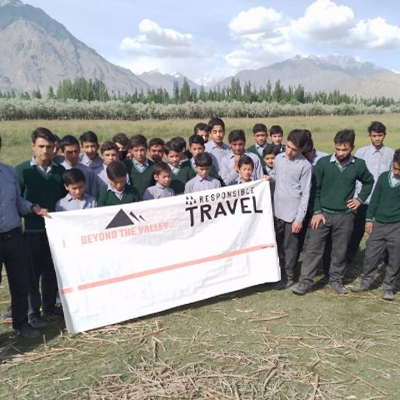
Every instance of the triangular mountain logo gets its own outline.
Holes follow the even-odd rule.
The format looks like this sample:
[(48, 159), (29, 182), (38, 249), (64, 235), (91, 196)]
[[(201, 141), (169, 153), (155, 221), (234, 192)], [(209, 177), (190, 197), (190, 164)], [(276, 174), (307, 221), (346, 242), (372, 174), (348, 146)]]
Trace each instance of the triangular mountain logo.
[(128, 215), (121, 209), (115, 216), (107, 226), (106, 229), (121, 227), (125, 226), (134, 225), (134, 223)]

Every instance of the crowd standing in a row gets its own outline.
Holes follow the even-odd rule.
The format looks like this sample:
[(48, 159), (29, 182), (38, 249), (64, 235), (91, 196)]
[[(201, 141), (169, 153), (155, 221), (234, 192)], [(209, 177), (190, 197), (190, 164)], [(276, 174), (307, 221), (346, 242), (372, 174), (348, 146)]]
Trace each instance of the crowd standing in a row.
[[(294, 294), (303, 295), (312, 289), (318, 264), (323, 259), (324, 281), (336, 293), (345, 294), (349, 291), (343, 284), (343, 276), (346, 268), (354, 259), (365, 230), (369, 234), (362, 278), (351, 290), (355, 292), (366, 290), (371, 286), (380, 262), (386, 255), (387, 265), (383, 288), (383, 299), (393, 300), (395, 285), (400, 269), (400, 150), (394, 151), (383, 144), (387, 129), (381, 122), (373, 122), (368, 129), (371, 145), (360, 148), (353, 157), (355, 134), (353, 130), (340, 130), (334, 137), (335, 152), (329, 155), (316, 150), (310, 130), (292, 129), (283, 145), (283, 129), (277, 125), (270, 127), (270, 144), (265, 124), (256, 124), (253, 129), (254, 144), (246, 150), (246, 133), (239, 129), (231, 131), (228, 136), (229, 145), (224, 143), (225, 127), (223, 120), (214, 117), (208, 124), (198, 123), (188, 143), (181, 137), (174, 137), (166, 143), (160, 138), (147, 139), (141, 134), (129, 138), (122, 132), (100, 146), (95, 132), (84, 132), (78, 139), (71, 135), (59, 138), (46, 128), (37, 128), (31, 135), (33, 157), (14, 169), (0, 163), (0, 264), (4, 262), (10, 287), (13, 328), (22, 337), (36, 337), (46, 325), (45, 317), (63, 316), (62, 309), (56, 305), (57, 283), (43, 218), (48, 212), (85, 209), (155, 199), (248, 182), (264, 178), (270, 182), (273, 203), (275, 228), (282, 279), (274, 286), (277, 291), (291, 287)], [(301, 251), (304, 256), (298, 285), (294, 286), (294, 273)], [(22, 233), (20, 214), (24, 216), (24, 233)]]

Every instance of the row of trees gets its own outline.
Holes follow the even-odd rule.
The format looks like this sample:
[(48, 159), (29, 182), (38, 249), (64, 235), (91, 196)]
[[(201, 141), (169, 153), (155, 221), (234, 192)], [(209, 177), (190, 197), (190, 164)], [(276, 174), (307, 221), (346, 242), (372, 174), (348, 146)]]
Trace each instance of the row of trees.
[(266, 102), (248, 103), (236, 101), (220, 101), (216, 102), (210, 101), (187, 102), (183, 104), (173, 104), (139, 103), (133, 104), (121, 100), (99, 101), (81, 101), (69, 99), (65, 102), (56, 100), (35, 99), (25, 100), (15, 98), (13, 99), (0, 99), (0, 120), (43, 119), (116, 119), (128, 120), (157, 119), (163, 120), (170, 119), (189, 119), (206, 120), (215, 115), (231, 118), (267, 118), (285, 116), (345, 115), (400, 113), (400, 103), (389, 107), (360, 104), (350, 104), (328, 105), (318, 102), (306, 104), (283, 104), (275, 102)]
[(87, 80), (83, 78), (79, 78), (74, 81), (68, 80), (62, 81), (56, 89), (50, 87), (45, 97), (38, 88), (31, 95), (27, 92), (17, 95), (13, 92), (5, 93), (0, 93), (0, 98), (19, 98), (24, 100), (35, 99), (43, 99), (65, 101), (72, 99), (80, 101), (95, 101), (106, 102), (112, 100), (118, 100), (133, 104), (141, 103), (146, 104), (153, 103), (166, 105), (171, 104), (184, 104), (188, 102), (230, 102), (239, 101), (245, 103), (258, 103), (303, 104), (321, 103), (327, 105), (352, 104), (362, 104), (370, 106), (388, 106), (396, 104), (394, 98), (379, 97), (364, 99), (342, 93), (338, 90), (328, 92), (307, 93), (302, 85), (285, 88), (278, 79), (273, 85), (268, 79), (264, 87), (256, 89), (250, 82), (246, 82), (242, 88), (239, 79), (232, 78), (230, 86), (213, 88), (206, 90), (202, 85), (199, 90), (192, 88), (185, 78), (181, 88), (176, 80), (173, 85), (172, 95), (164, 88), (157, 89), (137, 90), (132, 94), (110, 93), (103, 82), (99, 80)]

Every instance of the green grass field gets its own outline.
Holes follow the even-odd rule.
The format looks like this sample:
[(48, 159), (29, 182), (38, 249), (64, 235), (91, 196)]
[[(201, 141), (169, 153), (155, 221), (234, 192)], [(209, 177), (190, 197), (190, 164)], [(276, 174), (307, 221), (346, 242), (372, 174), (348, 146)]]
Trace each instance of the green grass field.
[[(18, 340), (13, 334), (9, 324), (2, 324), (0, 336), (0, 399), (213, 399), (400, 399), (400, 295), (392, 302), (383, 302), (379, 286), (383, 276), (381, 270), (373, 290), (368, 292), (338, 296), (326, 287), (316, 286), (316, 290), (303, 297), (295, 297), (290, 290), (276, 292), (271, 284), (263, 285), (160, 313), (71, 337), (67, 333), (62, 322), (53, 321), (37, 341)], [(3, 136), (2, 161), (14, 165), (30, 156), (29, 134), (36, 126), (46, 126), (61, 136), (68, 133), (79, 134), (86, 130), (93, 130), (104, 140), (121, 131), (129, 134), (142, 133), (149, 137), (189, 136), (196, 121), (151, 121), (135, 122), (107, 121), (23, 121), (1, 123), (0, 130)], [(280, 123), (286, 133), (297, 127), (311, 129), (318, 149), (332, 152), (332, 138), (337, 131), (344, 128), (355, 128), (357, 135), (357, 146), (368, 144), (367, 127), (373, 119), (381, 120), (388, 128), (387, 144), (394, 148), (400, 147), (399, 116), (285, 118), (263, 121), (268, 126)], [(347, 273), (345, 284), (352, 285), (361, 269), (364, 251), (364, 247)], [(251, 145), (251, 128), (257, 120), (226, 120), (228, 132), (235, 128), (245, 128)], [(6, 278), (3, 271), (3, 282), (0, 297), (0, 308), (3, 312), (9, 303)]]

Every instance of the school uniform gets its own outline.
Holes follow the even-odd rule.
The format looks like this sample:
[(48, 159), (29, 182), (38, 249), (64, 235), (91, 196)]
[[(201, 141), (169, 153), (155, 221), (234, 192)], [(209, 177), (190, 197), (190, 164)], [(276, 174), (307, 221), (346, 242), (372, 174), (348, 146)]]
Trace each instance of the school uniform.
[(276, 156), (274, 163), (274, 168), (271, 177), (275, 183), (274, 200), (275, 221), (276, 237), (282, 277), (282, 282), (292, 282), (295, 268), (297, 262), (298, 246), (298, 234), (292, 233), (292, 224), (294, 221), (302, 223), (307, 210), (310, 193), (312, 170), (311, 165), (305, 157), (300, 154), (290, 160), (285, 153), (281, 153)]
[[(230, 185), (234, 183), (239, 175), (239, 173), (234, 170), (235, 156), (231, 150), (230, 150), (228, 154), (223, 158), (220, 164), (220, 175), (226, 185)], [(263, 176), (263, 172), (259, 157), (252, 153), (245, 151), (243, 155), (247, 155), (253, 160), (254, 164), (254, 169), (250, 179), (254, 180), (260, 180)]]
[(128, 173), (130, 178), (130, 182), (133, 187), (137, 189), (141, 198), (143, 198), (144, 193), (147, 188), (155, 185), (154, 174), (154, 163), (147, 158), (143, 164), (138, 163), (135, 159), (126, 159), (124, 162), (127, 167)]
[(174, 190), (172, 188), (163, 186), (157, 182), (155, 185), (148, 188), (146, 190), (143, 197), (143, 200), (147, 200), (164, 198), (174, 196), (175, 194)]
[[(369, 146), (362, 147), (356, 151), (355, 156), (364, 160), (366, 163), (368, 169), (374, 178), (374, 182), (376, 183), (381, 173), (389, 171), (391, 167), (394, 154), (394, 150), (383, 145), (378, 151), (371, 143)], [(348, 265), (351, 264), (358, 252), (360, 244), (364, 235), (366, 217), (367, 209), (371, 198), (371, 194), (357, 210), (355, 218), (353, 230), (346, 256), (346, 261)], [(356, 187), (356, 197), (362, 187), (358, 181)]]
[(0, 162), (0, 273), (0, 283), (2, 264), (4, 263), (6, 269), (11, 299), (12, 325), (15, 330), (19, 330), (28, 324), (28, 310), (29, 276), (30, 272), (29, 259), (25, 240), (23, 236), (21, 225), (21, 214), (25, 215), (32, 212), (32, 202), (25, 200), (21, 197), (20, 188), (17, 175), (15, 169)]
[(103, 160), (98, 154), (92, 161), (85, 153), (81, 153), (79, 156), (79, 161), (83, 164), (90, 168), (95, 175), (96, 175), (100, 172), (103, 167)]
[[(218, 179), (221, 184), (221, 187), (225, 185), (222, 179), (218, 173), (214, 165), (211, 165), (209, 175), (210, 176), (216, 179)], [(190, 160), (190, 164), (194, 173), (197, 174), (196, 166), (195, 163), (195, 159), (192, 157)]]
[(221, 187), (221, 183), (216, 179), (210, 176), (209, 175), (203, 178), (202, 178), (198, 175), (196, 175), (196, 176), (186, 183), (184, 193), (187, 194), (205, 190), (220, 188)]
[(207, 152), (211, 155), (214, 167), (216, 168), (217, 173), (221, 174), (220, 173), (220, 164), (222, 160), (230, 151), (231, 150), (229, 146), (224, 143), (223, 143), (221, 147), (217, 146), (215, 142), (211, 139), (205, 144), (205, 151)]
[(135, 187), (128, 185), (127, 184), (122, 192), (118, 192), (113, 189), (110, 184), (108, 187), (101, 190), (97, 202), (97, 206), (99, 207), (126, 204), (140, 201), (141, 199), (140, 195), (138, 191)]
[(171, 169), (171, 182), (170, 186), (174, 191), (176, 195), (184, 193), (186, 183), (190, 180), (196, 176), (196, 174), (191, 167), (190, 162), (186, 162), (176, 167), (175, 167), (170, 164), (168, 164)]
[(73, 165), (69, 164), (65, 159), (63, 162), (59, 164), (65, 168), (65, 170), (69, 170), (73, 168), (79, 169), (84, 174), (85, 178), (85, 183), (84, 192), (92, 197), (97, 198), (99, 192), (102, 186), (102, 183), (97, 176), (90, 167), (87, 166), (80, 162), (78, 162)]
[[(103, 165), (103, 169), (102, 170), (97, 176), (99, 183), (99, 191), (103, 188), (108, 186), (109, 184), (109, 179), (107, 175), (107, 167), (104, 163)], [(128, 173), (127, 172), (126, 178), (126, 182), (127, 184), (131, 184), (130, 177)]]
[[(30, 276), (30, 303), (28, 315), (29, 323), (40, 316), (40, 307), (42, 307), (42, 312), (49, 315), (53, 314), (55, 310), (57, 287), (57, 281), (48, 241), (45, 229), (45, 223), (43, 218), (34, 214), (29, 214), (24, 217), (25, 225), (25, 236), (31, 261)], [(35, 158), (24, 162), (16, 167), (21, 193), (25, 199), (46, 209), (50, 212), (55, 211), (55, 206), (58, 200), (65, 196), (66, 192), (62, 179), (65, 168), (51, 161), (46, 170), (37, 164)], [(39, 289), (39, 282), (41, 282), (41, 295)]]
[(80, 201), (74, 198), (68, 193), (65, 197), (61, 199), (57, 202), (55, 207), (55, 211), (68, 211), (86, 209), (90, 208), (94, 208), (97, 206), (97, 202), (95, 198), (85, 193), (82, 200)]
[(266, 146), (267, 146), (267, 142), (264, 146), (260, 146), (257, 144), (255, 144), (249, 147), (246, 151), (246, 152), (255, 154), (256, 155), (257, 155), (260, 161), (262, 168), (264, 169), (266, 165), (263, 158), (263, 151)]
[(395, 178), (392, 171), (388, 171), (381, 174), (376, 184), (367, 210), (366, 219), (367, 222), (373, 222), (373, 227), (372, 232), (367, 241), (363, 270), (363, 276), (361, 280), (360, 285), (368, 288), (372, 283), (378, 269), (380, 261), (385, 251), (388, 250), (389, 259), (383, 283), (383, 290), (394, 291), (400, 270), (400, 179)]
[(352, 156), (347, 161), (345, 165), (341, 165), (333, 155), (320, 158), (314, 170), (314, 183), (312, 201), (314, 215), (323, 214), (326, 220), (326, 225), (321, 223), (318, 229), (310, 229), (299, 282), (309, 287), (312, 285), (317, 266), (322, 256), (328, 235), (332, 234), (332, 248), (329, 278), (329, 282), (341, 285), (344, 272), (346, 266), (345, 257), (352, 230), (354, 219), (354, 212), (347, 207), (347, 202), (354, 198), (356, 181), (362, 182), (362, 188), (357, 198), (361, 203), (366, 200), (371, 192), (374, 181), (373, 177), (366, 167), (365, 161)]

